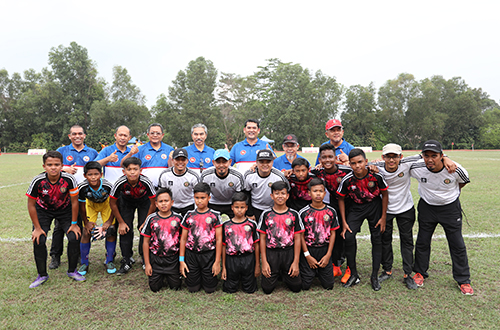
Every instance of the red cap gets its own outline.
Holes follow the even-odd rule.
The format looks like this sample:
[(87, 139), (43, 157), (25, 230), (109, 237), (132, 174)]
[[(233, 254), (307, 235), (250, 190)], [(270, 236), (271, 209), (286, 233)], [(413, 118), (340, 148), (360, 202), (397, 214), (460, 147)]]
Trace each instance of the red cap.
[(333, 128), (334, 127), (339, 127), (343, 128), (343, 127), (340, 120), (336, 119), (331, 119), (326, 123), (325, 130), (329, 130)]

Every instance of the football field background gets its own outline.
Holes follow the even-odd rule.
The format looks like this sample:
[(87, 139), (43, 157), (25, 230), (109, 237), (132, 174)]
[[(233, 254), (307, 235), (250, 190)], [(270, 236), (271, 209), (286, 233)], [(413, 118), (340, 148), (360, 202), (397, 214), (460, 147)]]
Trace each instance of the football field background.
[[(130, 273), (121, 277), (107, 274), (102, 264), (105, 250), (102, 241), (93, 244), (90, 255), (90, 268), (86, 283), (76, 283), (65, 276), (67, 264), (66, 253), (58, 270), (49, 270), (49, 281), (37, 289), (28, 289), (36, 274), (31, 241), (31, 223), (27, 210), (25, 193), (32, 178), (43, 170), (41, 156), (1, 154), (0, 162), (0, 329), (64, 328), (197, 328), (202, 329), (218, 327), (229, 329), (267, 328), (271, 329), (380, 328), (407, 328), (411, 329), (434, 328), (456, 329), (467, 328), (496, 328), (500, 322), (500, 283), (498, 279), (500, 268), (500, 151), (445, 151), (449, 156), (468, 170), (472, 182), (462, 190), (461, 201), (466, 217), (463, 230), (468, 252), (474, 296), (462, 296), (452, 277), (451, 262), (444, 233), (439, 226), (434, 236), (429, 274), (424, 287), (414, 291), (407, 290), (402, 282), (402, 270), (397, 229), (394, 233), (394, 278), (382, 283), (382, 291), (372, 291), (369, 281), (371, 269), (371, 248), (366, 225), (362, 228), (358, 242), (358, 262), (361, 284), (349, 289), (342, 288), (337, 277), (333, 291), (324, 291), (317, 280), (310, 291), (293, 294), (281, 284), (272, 295), (264, 295), (261, 290), (252, 295), (241, 293), (230, 295), (219, 290), (209, 296), (203, 292), (189, 294), (184, 286), (180, 292), (165, 290), (155, 294), (150, 291), (142, 268), (137, 263)], [(413, 179), (412, 186), (414, 201), (418, 202), (417, 185)], [(366, 154), (370, 160), (380, 157), (380, 151)], [(317, 154), (304, 154), (313, 164)], [(418, 229), (417, 223), (414, 228), (415, 236)], [(404, 152), (410, 156), (416, 152)], [(136, 240), (135, 249), (138, 259)]]

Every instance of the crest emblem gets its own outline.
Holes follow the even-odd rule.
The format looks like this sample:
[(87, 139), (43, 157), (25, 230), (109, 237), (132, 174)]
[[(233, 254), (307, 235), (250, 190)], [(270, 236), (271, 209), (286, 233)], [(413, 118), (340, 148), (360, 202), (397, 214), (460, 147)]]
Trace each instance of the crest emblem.
[(368, 183), (368, 187), (373, 188), (375, 186), (375, 182), (371, 181), (369, 182)]
[(445, 179), (444, 182), (446, 184), (450, 184), (451, 182), (451, 180), (449, 179)]
[(195, 157), (190, 157), (189, 161), (192, 163), (196, 162), (196, 161)]
[(337, 183), (339, 183), (343, 180), (342, 179), (341, 177), (337, 177), (336, 179)]
[(270, 188), (272, 186), (273, 182), (269, 182), (268, 185)]
[(90, 160), (89, 156), (84, 156), (83, 159), (86, 163), (87, 162)]
[(211, 159), (209, 158), (205, 158), (205, 163), (207, 163), (207, 164), (211, 162)]
[(167, 155), (165, 154), (161, 154), (161, 158), (165, 160), (167, 157)]
[(70, 155), (69, 155), (66, 157), (67, 161), (73, 161), (73, 157)]
[(240, 152), (240, 153), (242, 156), (246, 154), (246, 152), (247, 151), (243, 150), (241, 151)]
[(208, 224), (212, 223), (212, 218), (211, 217), (207, 217), (205, 220), (206, 223)]
[(249, 225), (245, 225), (244, 228), (245, 231), (248, 232), (252, 229), (251, 228)]
[(291, 225), (292, 221), (290, 218), (286, 218), (285, 222), (289, 227)]
[(171, 224), (171, 227), (177, 227), (178, 223), (176, 222), (178, 221), (172, 220), (170, 224)]
[(323, 219), (325, 222), (329, 221), (330, 218), (329, 215), (325, 214), (323, 217)]
[(146, 161), (147, 160), (151, 160), (152, 156), (148, 154), (145, 156)]
[(189, 186), (189, 182), (186, 181), (184, 184), (185, 187), (188, 187)]
[(402, 178), (403, 176), (404, 178), (404, 173), (402, 172), (398, 174), (398, 177)]
[(61, 187), (60, 190), (60, 192), (64, 194), (65, 192), (66, 194), (67, 188), (65, 187)]
[(234, 183), (233, 182), (229, 182), (228, 185), (229, 187), (233, 187), (234, 185)]

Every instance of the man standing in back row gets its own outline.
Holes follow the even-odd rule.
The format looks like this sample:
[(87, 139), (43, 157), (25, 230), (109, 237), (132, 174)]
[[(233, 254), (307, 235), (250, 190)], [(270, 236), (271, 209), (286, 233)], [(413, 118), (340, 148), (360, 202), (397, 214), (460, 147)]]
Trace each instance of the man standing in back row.
[(98, 162), (103, 166), (104, 170), (104, 178), (114, 184), (116, 180), (123, 175), (121, 164), (121, 159), (125, 156), (130, 152), (130, 148), (127, 145), (131, 137), (130, 129), (126, 126), (119, 126), (116, 131), (114, 135), (116, 142), (112, 145), (104, 148), (94, 160)]
[[(343, 127), (340, 120), (336, 119), (332, 119), (326, 122), (325, 129), (325, 135), (330, 139), (322, 144), (330, 143), (335, 147), (336, 163), (345, 165), (349, 167), (349, 161), (348, 157), (349, 153), (354, 147), (349, 143), (345, 141), (343, 137), (344, 133)], [(319, 163), (319, 153), (315, 164), (318, 165)]]
[(188, 152), (188, 162), (187, 167), (192, 170), (201, 172), (205, 169), (213, 166), (212, 160), (215, 150), (205, 144), (208, 132), (207, 131), (207, 127), (203, 124), (199, 123), (194, 125), (191, 129), (191, 135), (194, 143), (191, 145), (183, 148)]

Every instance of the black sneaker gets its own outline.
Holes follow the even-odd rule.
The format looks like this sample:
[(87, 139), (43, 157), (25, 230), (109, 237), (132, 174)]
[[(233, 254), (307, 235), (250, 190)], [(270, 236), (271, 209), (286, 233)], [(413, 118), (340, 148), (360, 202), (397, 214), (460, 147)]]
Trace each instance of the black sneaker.
[(379, 281), (379, 278), (375, 277), (371, 277), (371, 285), (373, 290), (375, 291), (379, 291), (381, 288)]
[(347, 281), (343, 286), (343, 287), (347, 288), (355, 285), (359, 283), (360, 281), (360, 279), (358, 275), (351, 275)]
[(120, 269), (117, 272), (116, 270), (116, 275), (120, 276), (128, 273), (132, 267), (131, 263), (129, 262), (122, 262)]
[(378, 281), (381, 282), (382, 282), (391, 278), (392, 278), (392, 272), (389, 272), (391, 273), (385, 271), (378, 277)]
[(414, 280), (411, 276), (407, 275), (408, 276), (404, 277), (403, 281), (406, 285), (408, 289), (415, 290), (418, 288), (418, 287)]
[(60, 256), (52, 256), (51, 262), (50, 263), (48, 267), (50, 268), (48, 269), (57, 269), (60, 265)]

